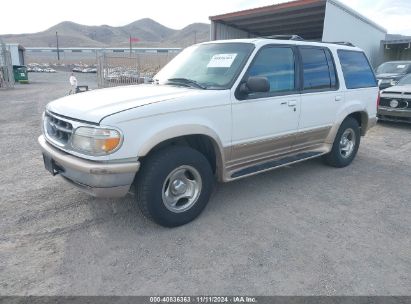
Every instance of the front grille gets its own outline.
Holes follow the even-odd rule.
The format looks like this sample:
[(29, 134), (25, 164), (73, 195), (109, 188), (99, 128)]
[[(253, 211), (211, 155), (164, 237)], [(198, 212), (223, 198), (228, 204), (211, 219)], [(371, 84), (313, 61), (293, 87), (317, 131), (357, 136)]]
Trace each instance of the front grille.
[(390, 104), (392, 100), (397, 100), (398, 102), (398, 106), (394, 108), (400, 109), (411, 108), (411, 99), (397, 98), (390, 98), (382, 97), (380, 100), (380, 106), (384, 107), (388, 107), (391, 108), (391, 104)]
[(46, 112), (45, 117), (44, 125), (47, 137), (58, 143), (62, 145), (66, 145), (70, 140), (72, 134), (73, 128), (72, 124), (64, 120), (60, 119)]

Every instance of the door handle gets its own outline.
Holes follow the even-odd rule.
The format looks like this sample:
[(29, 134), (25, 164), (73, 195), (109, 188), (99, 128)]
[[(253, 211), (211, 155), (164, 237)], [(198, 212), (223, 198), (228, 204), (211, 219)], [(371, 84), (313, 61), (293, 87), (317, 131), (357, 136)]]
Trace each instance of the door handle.
[(289, 107), (295, 107), (297, 104), (297, 100), (290, 100), (287, 102)]
[(335, 99), (335, 101), (341, 101), (342, 99), (342, 97), (340, 96), (336, 96)]

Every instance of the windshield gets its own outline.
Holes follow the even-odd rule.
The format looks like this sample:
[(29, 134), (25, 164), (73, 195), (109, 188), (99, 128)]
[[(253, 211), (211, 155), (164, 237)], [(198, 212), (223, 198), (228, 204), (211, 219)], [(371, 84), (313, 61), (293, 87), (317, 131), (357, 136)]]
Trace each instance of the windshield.
[(411, 74), (409, 75), (408, 75), (404, 77), (399, 81), (397, 85), (411, 85)]
[(212, 44), (195, 45), (186, 49), (177, 56), (160, 71), (154, 78), (155, 83), (162, 84), (191, 86), (206, 89), (226, 89), (230, 88), (238, 75), (241, 71), (246, 61), (254, 48), (254, 44), (244, 43), (210, 43)]
[(399, 74), (406, 73), (409, 67), (409, 64), (404, 63), (392, 62), (388, 62), (381, 65), (377, 68), (377, 74), (383, 74), (387, 73), (394, 74)]

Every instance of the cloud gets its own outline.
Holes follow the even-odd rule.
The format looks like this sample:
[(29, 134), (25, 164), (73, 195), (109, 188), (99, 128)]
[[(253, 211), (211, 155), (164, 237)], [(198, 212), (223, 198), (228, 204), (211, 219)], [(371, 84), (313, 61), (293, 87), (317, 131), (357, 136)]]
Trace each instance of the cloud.
[(387, 29), (389, 33), (396, 34), (411, 35), (411, 0), (364, 0), (360, 1), (356, 0), (343, 0), (342, 2), (356, 10), (360, 13)]

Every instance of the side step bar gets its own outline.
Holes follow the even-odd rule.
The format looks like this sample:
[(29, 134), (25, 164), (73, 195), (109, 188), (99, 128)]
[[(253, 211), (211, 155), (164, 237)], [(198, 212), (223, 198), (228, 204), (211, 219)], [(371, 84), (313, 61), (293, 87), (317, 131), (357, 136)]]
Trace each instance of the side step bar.
[(322, 152), (305, 152), (291, 156), (285, 157), (277, 160), (273, 160), (262, 163), (234, 172), (231, 176), (231, 178), (236, 178), (260, 172), (265, 171), (279, 167), (281, 167), (291, 163), (299, 162), (307, 159), (316, 157), (325, 154)]

